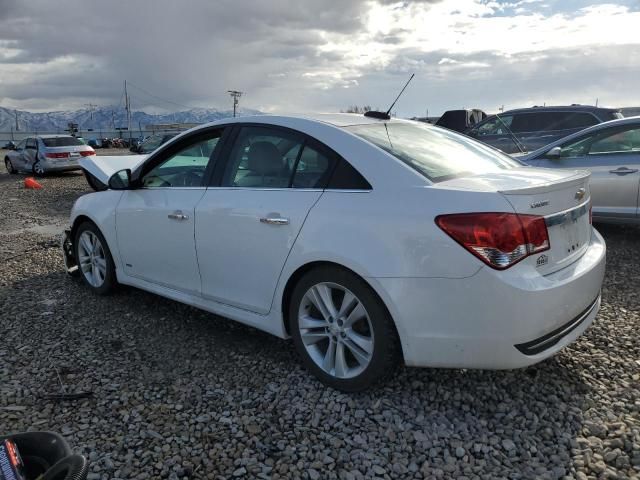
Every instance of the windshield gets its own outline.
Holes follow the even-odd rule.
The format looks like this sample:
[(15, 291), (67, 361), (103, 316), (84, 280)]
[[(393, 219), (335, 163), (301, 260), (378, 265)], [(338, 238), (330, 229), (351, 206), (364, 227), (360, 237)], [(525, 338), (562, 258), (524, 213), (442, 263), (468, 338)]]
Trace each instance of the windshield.
[(507, 156), (487, 146), (460, 134), (441, 128), (411, 123), (400, 123), (390, 122), (345, 127), (347, 130), (381, 148), (413, 168), (433, 182), (438, 182), (467, 175), (495, 172), (516, 167), (522, 165)]
[(76, 146), (85, 145), (79, 138), (68, 136), (70, 137), (62, 137), (42, 138), (44, 145), (48, 147), (57, 147)]

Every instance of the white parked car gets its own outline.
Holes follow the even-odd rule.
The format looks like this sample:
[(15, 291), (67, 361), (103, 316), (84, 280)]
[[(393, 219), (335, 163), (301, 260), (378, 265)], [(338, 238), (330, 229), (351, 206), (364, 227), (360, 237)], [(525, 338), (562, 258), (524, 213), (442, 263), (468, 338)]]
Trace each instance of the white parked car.
[(425, 124), (344, 114), (319, 116), (315, 119), (269, 116), (228, 119), (186, 131), (146, 157), (88, 157), (81, 160), (83, 168), (111, 188), (78, 198), (63, 245), (68, 271), (79, 273), (90, 289), (102, 295), (119, 283), (130, 285), (234, 319), (283, 338), (291, 337), (307, 368), (326, 384), (348, 391), (363, 389), (390, 372), (401, 359), (408, 366), (503, 369), (527, 366), (551, 356), (582, 334), (598, 313), (605, 262), (605, 243), (591, 223), (588, 172), (528, 168), (491, 148), (459, 134)]

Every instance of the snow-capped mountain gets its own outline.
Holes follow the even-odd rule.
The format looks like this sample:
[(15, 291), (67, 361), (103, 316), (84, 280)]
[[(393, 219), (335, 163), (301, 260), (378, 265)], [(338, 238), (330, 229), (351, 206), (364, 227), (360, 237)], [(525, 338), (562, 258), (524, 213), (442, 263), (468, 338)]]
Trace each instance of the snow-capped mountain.
[[(22, 132), (54, 132), (66, 129), (69, 122), (77, 123), (81, 131), (90, 129), (96, 130), (112, 130), (116, 127), (127, 127), (126, 111), (121, 107), (104, 106), (92, 110), (86, 109), (71, 111), (61, 111), (38, 113), (8, 109), (0, 106), (0, 132), (9, 132), (16, 129), (16, 112), (17, 116), (18, 130)], [(144, 129), (147, 125), (175, 123), (204, 123), (233, 116), (233, 110), (222, 110), (206, 108), (194, 108), (189, 110), (163, 114), (149, 114), (142, 111), (134, 111), (131, 115), (131, 126), (132, 130)], [(244, 108), (239, 110), (239, 115), (248, 115), (261, 114), (261, 112)]]

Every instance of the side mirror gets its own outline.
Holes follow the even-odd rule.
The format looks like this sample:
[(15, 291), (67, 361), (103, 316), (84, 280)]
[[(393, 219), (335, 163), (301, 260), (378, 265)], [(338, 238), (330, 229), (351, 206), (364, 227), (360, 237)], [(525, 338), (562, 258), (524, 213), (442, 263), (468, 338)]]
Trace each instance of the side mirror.
[(561, 157), (562, 152), (562, 148), (558, 146), (552, 148), (544, 155), (548, 158), (553, 159), (557, 159)]
[(131, 187), (131, 169), (124, 169), (119, 171), (118, 171), (111, 176), (108, 182), (109, 188), (113, 190), (125, 190)]

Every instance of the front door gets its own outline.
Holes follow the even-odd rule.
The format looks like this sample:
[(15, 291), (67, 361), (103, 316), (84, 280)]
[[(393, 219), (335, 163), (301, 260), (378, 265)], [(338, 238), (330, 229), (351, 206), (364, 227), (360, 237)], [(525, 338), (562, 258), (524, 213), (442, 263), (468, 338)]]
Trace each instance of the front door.
[(116, 224), (118, 243), (124, 271), (127, 275), (191, 294), (200, 294), (200, 279), (194, 239), (195, 207), (205, 194), (205, 173), (222, 133), (221, 128), (192, 139), (187, 139), (149, 159), (150, 164), (143, 166), (140, 188), (125, 191), (116, 209)]
[(274, 127), (256, 126), (243, 126), (240, 130), (227, 156), (225, 169), (218, 186), (210, 187), (196, 208), (196, 240), (202, 283), (203, 297), (262, 314), (269, 313), (280, 273), (310, 210), (322, 195), (333, 160), (331, 154), (300, 134)]
[(606, 217), (634, 218), (638, 213), (638, 200), (640, 184), (640, 127), (636, 126), (617, 127), (598, 131), (570, 142), (562, 146), (560, 159), (540, 159), (537, 166), (556, 168), (584, 169), (591, 171), (590, 187), (594, 216)]

